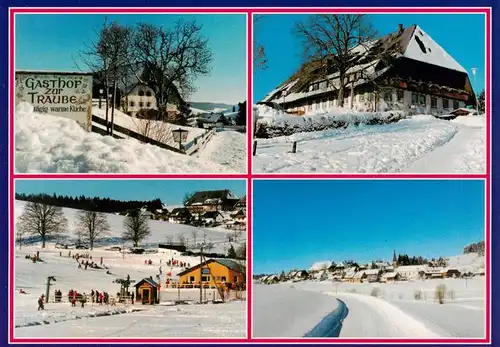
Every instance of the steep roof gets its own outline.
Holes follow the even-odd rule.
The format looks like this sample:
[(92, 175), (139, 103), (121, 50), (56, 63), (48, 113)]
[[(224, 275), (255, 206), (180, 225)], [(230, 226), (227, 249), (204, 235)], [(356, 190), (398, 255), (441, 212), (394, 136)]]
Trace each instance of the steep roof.
[(194, 205), (197, 204), (201, 205), (202, 204), (216, 204), (220, 203), (224, 201), (231, 200), (237, 201), (238, 199), (231, 191), (226, 189), (226, 190), (202, 191), (197, 192), (186, 202), (186, 206)]
[(178, 276), (181, 276), (191, 272), (203, 266), (208, 265), (214, 262), (216, 262), (230, 269), (231, 270), (244, 274), (246, 273), (246, 268), (245, 266), (240, 264), (233, 260), (227, 259), (210, 259), (200, 264), (194, 266), (179, 273)]
[(158, 285), (155, 281), (150, 278), (145, 278), (143, 279), (137, 283), (135, 284), (135, 288), (136, 287), (140, 286), (143, 282), (145, 282), (156, 288)]
[[(375, 68), (379, 65), (381, 53), (384, 52), (384, 57), (395, 59), (403, 57), (452, 70), (467, 73), (465, 69), (427, 34), (417, 25), (412, 25), (401, 31), (396, 31), (388, 34), (374, 41), (364, 43), (351, 49), (352, 57), (357, 60), (357, 65), (347, 72), (352, 74), (360, 69), (367, 71), (367, 74), (377, 76)], [(269, 101), (285, 95), (293, 94), (300, 98), (299, 93), (306, 93), (306, 88), (319, 79), (324, 79), (325, 74), (322, 72), (327, 66), (326, 59), (323, 61), (311, 61), (304, 64), (291, 77), (265, 97), (263, 101)], [(330, 70), (328, 78), (338, 78), (338, 71)], [(285, 97), (284, 102), (293, 101), (291, 97)], [(322, 91), (316, 91), (315, 93), (319, 93)]]

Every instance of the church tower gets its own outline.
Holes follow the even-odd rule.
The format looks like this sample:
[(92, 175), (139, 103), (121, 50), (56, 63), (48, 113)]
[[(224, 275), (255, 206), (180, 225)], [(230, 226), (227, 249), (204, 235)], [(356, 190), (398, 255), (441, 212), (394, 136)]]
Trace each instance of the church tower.
[(393, 262), (392, 262), (394, 267), (398, 266), (397, 265), (397, 260), (395, 250), (393, 250)]

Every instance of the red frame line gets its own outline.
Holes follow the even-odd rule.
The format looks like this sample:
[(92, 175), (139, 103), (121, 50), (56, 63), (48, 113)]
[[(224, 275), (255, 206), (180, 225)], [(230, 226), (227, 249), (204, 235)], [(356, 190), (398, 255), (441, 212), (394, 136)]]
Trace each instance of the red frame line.
[[(143, 343), (218, 344), (231, 343), (246, 344), (250, 343), (283, 344), (365, 343), (397, 344), (402, 343), (433, 343), (446, 344), (469, 343), (491, 343), (491, 256), (490, 252), (491, 232), (491, 48), (491, 7), (351, 7), (315, 7), (311, 8), (303, 7), (229, 7), (219, 8), (215, 7), (187, 8), (180, 7), (120, 8), (107, 7), (97, 8), (24, 7), (22, 8), (9, 8), (9, 112), (9, 228), (10, 232), (9, 253), (9, 343)], [(322, 13), (326, 12), (339, 13), (411, 13), (434, 14), (441, 13), (484, 14), (486, 18), (485, 106), (486, 120), (486, 174), (316, 174), (254, 174), (252, 168), (252, 119), (253, 21), (253, 14)], [(247, 14), (247, 174), (19, 174), (14, 172), (14, 124), (15, 102), (14, 98), (15, 82), (15, 14), (57, 14), (140, 13), (233, 14)], [(485, 282), (485, 317), (485, 338), (402, 339), (378, 338), (326, 338), (310, 339), (288, 338), (252, 338), (252, 329), (252, 207), (253, 179), (329, 179), (478, 179), (485, 180), (486, 193)], [(154, 179), (247, 179), (247, 239), (247, 338), (82, 338), (16, 338), (14, 323), (14, 233), (14, 187), (16, 179)]]

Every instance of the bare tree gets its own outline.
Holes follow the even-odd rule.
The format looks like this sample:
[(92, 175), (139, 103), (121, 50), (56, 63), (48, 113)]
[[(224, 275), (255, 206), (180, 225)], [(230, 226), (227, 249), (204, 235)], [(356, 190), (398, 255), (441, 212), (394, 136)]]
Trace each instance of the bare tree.
[(78, 214), (77, 221), (78, 235), (84, 240), (89, 243), (90, 250), (93, 250), (94, 242), (108, 231), (109, 231), (109, 226), (106, 215), (102, 212), (90, 211), (80, 211)]
[(334, 86), (337, 89), (339, 106), (343, 107), (344, 99), (344, 92), (346, 84), (348, 83), (347, 76), (348, 71), (359, 63), (357, 58), (359, 53), (353, 47), (367, 46), (376, 39), (376, 32), (373, 28), (366, 15), (354, 14), (342, 14), (340, 15), (330, 14), (311, 15), (306, 22), (297, 22), (295, 29), (298, 37), (303, 40), (304, 54), (305, 58), (311, 61), (317, 62), (319, 66), (317, 77), (325, 77), (333, 73), (338, 73), (338, 86)]
[[(106, 91), (106, 122), (108, 122), (109, 102), (108, 92), (110, 87), (113, 86), (113, 95), (112, 99), (115, 106), (117, 104), (116, 97), (116, 92), (117, 86), (120, 81), (125, 81), (132, 72), (133, 66), (131, 53), (132, 37), (133, 32), (131, 28), (127, 26), (123, 26), (115, 22), (108, 23), (106, 18), (102, 27), (96, 31), (96, 39), (85, 47), (86, 48), (80, 55), (84, 63), (94, 72), (98, 73), (103, 77)], [(111, 123), (114, 123), (112, 118)]]
[(242, 243), (238, 248), (237, 247), (236, 254), (239, 259), (246, 259), (246, 243)]
[(25, 236), (25, 231), (19, 228), (16, 228), (16, 243), (18, 243), (20, 251), (22, 248), (23, 240), (24, 234)]
[(184, 235), (183, 234), (179, 234), (178, 237), (178, 241), (180, 245), (185, 245), (186, 241), (186, 239)]
[(124, 227), (125, 229), (122, 235), (122, 237), (124, 240), (133, 242), (134, 247), (137, 247), (139, 243), (152, 233), (149, 226), (149, 216), (145, 213), (140, 210), (131, 215), (127, 216), (124, 222)]
[(137, 123), (137, 132), (144, 136), (163, 143), (168, 144), (173, 142), (173, 136), (172, 132), (173, 128), (172, 128), (171, 124), (150, 119), (139, 119)]
[(65, 217), (61, 207), (32, 202), (29, 202), (25, 207), (23, 212), (19, 218), (16, 226), (18, 233), (23, 234), (39, 235), (42, 240), (42, 248), (45, 248), (46, 239), (51, 236), (55, 236), (63, 232), (67, 227), (67, 220)]
[(194, 247), (196, 247), (196, 243), (198, 231), (197, 229), (193, 229), (192, 233), (193, 243)]
[(264, 17), (261, 15), (254, 15), (253, 20), (254, 35), (253, 48), (253, 65), (255, 70), (262, 70), (267, 69), (267, 57), (266, 52), (264, 46), (255, 38), (257, 32), (256, 28), (258, 22)]
[(144, 82), (148, 84), (155, 92), (158, 107), (164, 110), (169, 100), (169, 95), (176, 86), (185, 96), (194, 90), (193, 79), (202, 75), (207, 75), (210, 71), (210, 65), (213, 59), (207, 40), (201, 35), (202, 27), (194, 21), (188, 22), (179, 20), (173, 28), (157, 27), (151, 24), (140, 23), (135, 31), (133, 43), (135, 61), (143, 66), (148, 75)]

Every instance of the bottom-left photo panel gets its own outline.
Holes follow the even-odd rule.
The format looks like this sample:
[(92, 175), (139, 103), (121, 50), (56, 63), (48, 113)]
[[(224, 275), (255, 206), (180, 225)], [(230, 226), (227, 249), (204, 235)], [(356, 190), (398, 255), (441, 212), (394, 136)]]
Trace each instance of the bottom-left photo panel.
[(194, 338), (245, 338), (247, 334), (246, 251), (247, 247), (246, 208), (246, 180), (83, 180), (19, 179), (15, 181), (15, 197), (11, 204), (10, 269), (11, 273), (10, 308), (11, 339), (42, 338)]

